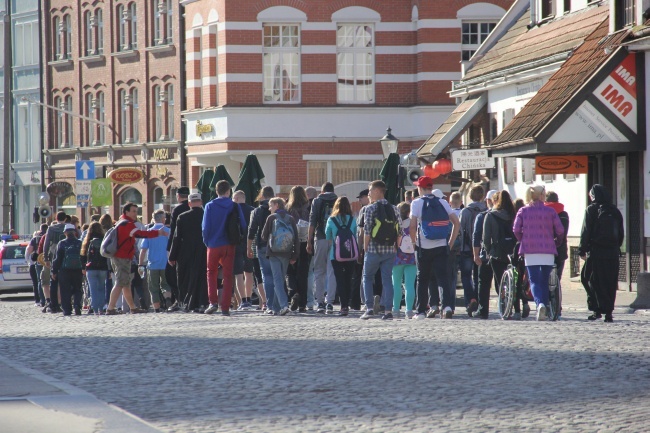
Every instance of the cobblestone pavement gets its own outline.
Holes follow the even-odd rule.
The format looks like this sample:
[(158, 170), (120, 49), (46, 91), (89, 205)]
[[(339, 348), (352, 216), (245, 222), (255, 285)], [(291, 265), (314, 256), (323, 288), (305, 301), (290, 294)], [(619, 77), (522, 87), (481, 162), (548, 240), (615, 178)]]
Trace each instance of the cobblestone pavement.
[(344, 432), (353, 431), (636, 432), (647, 431), (650, 412), (650, 372), (648, 366), (650, 338), (650, 314), (616, 314), (614, 324), (586, 322), (586, 312), (565, 310), (561, 322), (502, 322), (493, 312), (489, 321), (479, 321), (460, 314), (452, 320), (430, 319), (423, 321), (395, 320), (391, 322), (314, 315), (270, 317), (254, 312), (235, 313), (230, 318), (183, 313), (106, 317), (64, 317), (43, 314), (27, 303), (0, 303), (0, 352), (11, 360), (77, 386), (148, 421), (166, 432)]

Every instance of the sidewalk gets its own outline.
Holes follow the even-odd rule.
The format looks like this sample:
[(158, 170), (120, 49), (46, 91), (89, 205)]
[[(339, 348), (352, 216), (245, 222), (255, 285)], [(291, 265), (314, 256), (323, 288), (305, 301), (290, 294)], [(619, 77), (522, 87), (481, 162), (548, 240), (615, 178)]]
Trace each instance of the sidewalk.
[(103, 402), (84, 391), (33, 370), (21, 367), (0, 356), (0, 416), (3, 433), (95, 433), (99, 432), (112, 433), (159, 433), (159, 430), (133, 415), (114, 406)]

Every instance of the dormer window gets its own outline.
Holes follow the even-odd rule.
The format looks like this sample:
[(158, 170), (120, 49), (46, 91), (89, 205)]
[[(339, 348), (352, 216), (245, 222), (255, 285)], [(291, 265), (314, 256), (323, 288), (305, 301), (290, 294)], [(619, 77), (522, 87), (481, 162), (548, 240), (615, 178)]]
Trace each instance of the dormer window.
[(540, 10), (541, 13), (540, 20), (543, 20), (552, 16), (555, 15), (554, 6), (554, 1), (556, 0), (542, 0), (540, 1), (541, 5)]
[(630, 26), (634, 25), (635, 21), (636, 0), (616, 0), (615, 5), (616, 8), (615, 13), (615, 17), (617, 26), (616, 30), (618, 30)]

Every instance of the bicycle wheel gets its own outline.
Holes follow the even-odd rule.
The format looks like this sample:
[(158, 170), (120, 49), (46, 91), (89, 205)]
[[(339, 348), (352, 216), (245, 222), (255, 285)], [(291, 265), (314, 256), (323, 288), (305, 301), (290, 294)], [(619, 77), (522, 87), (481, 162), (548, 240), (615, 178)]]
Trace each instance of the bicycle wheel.
[(557, 321), (559, 316), (560, 310), (560, 282), (558, 277), (556, 268), (554, 266), (549, 277), (549, 307), (547, 311), (547, 317), (553, 321)]
[(516, 287), (516, 283), (514, 273), (510, 265), (504, 273), (499, 287), (498, 304), (498, 309), (501, 319), (507, 319), (511, 314), (514, 302)]

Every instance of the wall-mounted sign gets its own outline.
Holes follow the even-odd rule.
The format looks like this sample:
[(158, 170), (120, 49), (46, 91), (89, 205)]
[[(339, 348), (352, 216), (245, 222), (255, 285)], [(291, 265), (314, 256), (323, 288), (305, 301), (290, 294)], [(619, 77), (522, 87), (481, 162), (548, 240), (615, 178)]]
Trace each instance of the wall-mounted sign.
[(539, 175), (546, 174), (586, 174), (588, 171), (588, 156), (578, 156), (569, 155), (565, 156), (537, 156), (535, 159), (535, 174)]
[(158, 149), (154, 149), (153, 151), (154, 159), (158, 161), (165, 161), (170, 159), (169, 156), (169, 148), (160, 148)]
[(634, 132), (637, 133), (637, 100), (636, 83), (637, 79), (636, 62), (636, 54), (629, 54), (614, 71), (607, 76), (594, 92), (594, 96), (599, 100), (613, 113)]
[(485, 149), (459, 149), (451, 151), (452, 168), (456, 171), (495, 168), (495, 163), (494, 158), (488, 156), (488, 151)]
[(112, 192), (111, 179), (102, 178), (100, 179), (96, 179), (91, 181), (91, 197), (92, 205), (97, 207), (104, 206), (109, 206), (113, 204), (112, 197)]
[(120, 184), (130, 184), (135, 183), (143, 179), (144, 173), (140, 170), (136, 168), (128, 167), (121, 168), (111, 171), (107, 176), (113, 183)]
[(202, 122), (198, 120), (197, 119), (196, 126), (196, 135), (200, 136), (201, 135), (206, 133), (210, 133), (214, 130), (212, 124), (202, 124)]
[(69, 195), (73, 193), (73, 188), (71, 184), (67, 182), (61, 181), (56, 181), (58, 182), (53, 182), (48, 185), (46, 189), (47, 193), (48, 193), (53, 197), (64, 197)]

